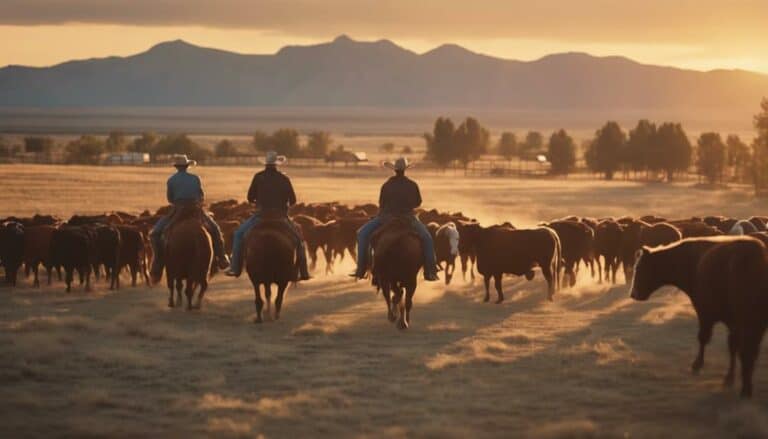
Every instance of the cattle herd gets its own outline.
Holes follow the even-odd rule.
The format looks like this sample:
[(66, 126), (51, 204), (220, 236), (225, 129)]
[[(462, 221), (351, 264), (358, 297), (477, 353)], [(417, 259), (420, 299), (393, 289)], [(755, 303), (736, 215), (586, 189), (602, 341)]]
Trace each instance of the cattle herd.
[[(721, 321), (727, 326), (731, 362), (724, 381), (727, 386), (733, 383), (737, 356), (742, 366), (742, 396), (749, 397), (752, 391), (752, 373), (762, 337), (768, 323), (768, 245), (767, 216), (740, 219), (714, 216), (671, 219), (654, 216), (610, 218), (567, 217), (541, 223), (536, 228), (520, 229), (509, 223), (485, 226), (463, 214), (419, 209), (418, 218), (429, 227), (435, 241), (436, 254), (445, 284), (451, 283), (458, 259), (463, 278), (475, 279), (475, 271), (483, 276), (486, 302), (490, 300), (490, 284), (493, 280), (498, 304), (503, 301), (502, 276), (511, 274), (533, 279), (537, 267), (547, 283), (547, 298), (551, 301), (559, 289), (572, 287), (582, 271), (598, 282), (616, 283), (620, 267), (630, 287), (630, 295), (637, 300), (645, 300), (662, 285), (674, 285), (689, 296), (699, 319), (699, 352), (691, 368), (697, 373), (703, 365), (705, 345), (710, 341), (713, 325)], [(10, 217), (0, 220), (0, 259), (8, 285), (16, 286), (21, 268), (35, 286), (39, 286), (39, 267), (45, 268), (49, 285), (56, 279), (63, 280), (69, 293), (76, 272), (86, 292), (103, 276), (110, 289), (120, 289), (120, 273), (127, 271), (134, 287), (140, 279), (149, 285), (148, 269), (153, 255), (147, 237), (154, 223), (170, 209), (165, 206), (153, 213), (146, 211), (139, 215), (115, 212), (92, 216), (75, 215), (66, 221), (46, 214), (25, 218)], [(325, 274), (333, 273), (335, 264), (347, 256), (356, 258), (356, 231), (378, 211), (376, 204), (350, 206), (333, 202), (294, 205), (289, 215), (300, 228), (308, 251), (311, 269), (316, 271), (318, 259), (323, 257)], [(233, 231), (253, 213), (253, 206), (230, 199), (207, 206), (223, 230), (227, 252), (231, 252)], [(376, 259), (373, 275), (386, 278), (388, 266), (403, 262), (397, 248), (407, 240), (398, 238), (388, 248), (372, 246), (382, 254)], [(384, 291), (390, 320), (394, 320), (394, 305), (390, 305), (389, 289), (394, 290), (393, 302), (406, 286), (395, 281), (390, 285), (379, 279), (377, 287)], [(260, 264), (255, 258), (248, 267), (253, 283)], [(262, 320), (257, 289), (258, 321)], [(407, 317), (399, 323), (401, 328), (407, 327)], [(409, 312), (411, 291), (407, 299)]]

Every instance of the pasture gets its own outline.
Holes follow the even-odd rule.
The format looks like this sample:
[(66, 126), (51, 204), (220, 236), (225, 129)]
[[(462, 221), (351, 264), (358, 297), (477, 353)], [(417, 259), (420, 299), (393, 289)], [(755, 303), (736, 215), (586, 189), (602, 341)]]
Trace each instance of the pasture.
[[(722, 390), (721, 381), (727, 365), (724, 329), (717, 326), (702, 374), (693, 377), (688, 368), (696, 350), (696, 319), (687, 297), (669, 287), (642, 304), (629, 299), (627, 285), (595, 284), (583, 269), (576, 287), (559, 291), (552, 302), (546, 301), (546, 285), (539, 272), (531, 283), (516, 277), (505, 278), (506, 301), (502, 305), (484, 304), (482, 281), (463, 282), (460, 275), (446, 288), (442, 282), (418, 284), (409, 331), (397, 331), (387, 320), (384, 302), (366, 282), (355, 282), (345, 275), (353, 268), (348, 259), (328, 277), (319, 266), (314, 279), (288, 290), (280, 321), (254, 325), (253, 291), (247, 278), (214, 277), (201, 312), (166, 308), (166, 288), (141, 286), (109, 292), (103, 278), (91, 294), (76, 288), (67, 295), (62, 284), (32, 289), (30, 279), (22, 279), (18, 288), (0, 287), (0, 386), (3, 390), (0, 414), (2, 436), (54, 435), (87, 436), (263, 436), (268, 437), (354, 436), (515, 437), (765, 437), (768, 433), (768, 378), (765, 345), (755, 373), (755, 397), (741, 402), (736, 389)], [(669, 185), (572, 179), (542, 180), (465, 178), (458, 174), (419, 173), (417, 168), (410, 174), (419, 182), (426, 207), (465, 213), (487, 224), (505, 221), (524, 227), (565, 215), (610, 216), (655, 214), (672, 217), (713, 214), (745, 217), (766, 212), (766, 202), (754, 199), (748, 188), (708, 191), (693, 188), (690, 183)], [(0, 216), (46, 213), (64, 216), (122, 210), (134, 213), (164, 205), (164, 182), (172, 169), (23, 166), (0, 166)], [(385, 171), (361, 174), (352, 170), (333, 173), (288, 169), (300, 201), (375, 202)], [(254, 169), (199, 167), (209, 201), (244, 197)]]

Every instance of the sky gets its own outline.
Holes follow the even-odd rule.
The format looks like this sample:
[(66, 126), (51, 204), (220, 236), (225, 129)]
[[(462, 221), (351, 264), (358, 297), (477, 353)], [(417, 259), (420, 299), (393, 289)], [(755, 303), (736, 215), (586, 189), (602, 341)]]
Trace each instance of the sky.
[(0, 66), (11, 64), (45, 66), (69, 60), (116, 55), (124, 56), (142, 52), (158, 42), (179, 39), (195, 44), (243, 53), (273, 53), (285, 45), (326, 42), (343, 33), (360, 40), (389, 39), (402, 46), (420, 53), (445, 43), (455, 43), (477, 52), (510, 59), (531, 60), (551, 53), (578, 51), (600, 56), (621, 55), (641, 62), (702, 70), (738, 68), (768, 73), (768, 0), (479, 0), (463, 1), (441, 0), (0, 0)]

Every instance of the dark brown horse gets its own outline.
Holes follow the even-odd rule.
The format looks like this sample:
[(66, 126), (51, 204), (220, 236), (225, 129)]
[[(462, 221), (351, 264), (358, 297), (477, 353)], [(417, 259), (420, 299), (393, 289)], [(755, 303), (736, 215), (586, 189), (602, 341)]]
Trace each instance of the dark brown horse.
[(274, 283), (277, 287), (277, 295), (275, 300), (274, 319), (279, 319), (285, 292), (289, 283), (297, 279), (298, 271), (296, 248), (297, 247), (293, 233), (282, 216), (274, 216), (265, 214), (261, 222), (247, 234), (244, 257), (247, 272), (254, 288), (256, 313), (255, 323), (261, 323), (263, 319), (262, 313), (264, 302), (261, 297), (260, 289), (263, 285), (268, 315), (271, 307), (271, 287)]
[(413, 228), (410, 218), (394, 218), (380, 228), (372, 237), (373, 259), (372, 271), (378, 286), (382, 291), (388, 310), (388, 317), (391, 322), (397, 321), (399, 329), (408, 329), (410, 322), (410, 313), (413, 304), (412, 300), (417, 286), (417, 275), (423, 264), (423, 253), (420, 240)]
[[(204, 295), (208, 287), (208, 277), (212, 267), (213, 254), (211, 237), (204, 226), (202, 218), (203, 212), (199, 206), (191, 205), (177, 208), (171, 223), (165, 233), (165, 252), (167, 285), (169, 289), (169, 307), (180, 306), (182, 302), (181, 292), (183, 287), (187, 298), (187, 309), (200, 309)], [(192, 301), (195, 291), (199, 285), (200, 289), (196, 304), (192, 306)], [(174, 304), (174, 286), (177, 293), (177, 300)]]

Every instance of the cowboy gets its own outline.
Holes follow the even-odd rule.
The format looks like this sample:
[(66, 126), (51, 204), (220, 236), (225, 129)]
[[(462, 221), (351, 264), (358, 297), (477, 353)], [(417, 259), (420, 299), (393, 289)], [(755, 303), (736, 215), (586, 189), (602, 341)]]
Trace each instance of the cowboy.
[[(167, 200), (174, 207), (169, 215), (163, 217), (157, 221), (150, 234), (150, 239), (154, 254), (151, 273), (153, 283), (159, 282), (164, 267), (162, 235), (164, 230), (168, 225), (176, 207), (191, 204), (202, 204), (204, 197), (201, 180), (198, 176), (188, 172), (188, 167), (196, 165), (196, 161), (188, 159), (186, 155), (174, 155), (172, 164), (178, 171), (167, 180)], [(218, 267), (223, 270), (229, 267), (229, 260), (224, 250), (222, 233), (218, 225), (209, 214), (203, 213), (203, 222), (212, 239), (216, 259)]]
[(262, 216), (269, 213), (276, 214), (283, 217), (293, 232), (297, 247), (299, 267), (299, 280), (310, 280), (308, 269), (306, 253), (303, 238), (293, 222), (288, 217), (288, 208), (296, 203), (296, 196), (290, 180), (287, 176), (278, 170), (277, 166), (286, 163), (286, 157), (279, 155), (274, 151), (268, 151), (264, 161), (265, 169), (255, 174), (247, 194), (248, 202), (257, 205), (257, 212), (238, 227), (234, 234), (232, 253), (231, 259), (232, 263), (229, 270), (224, 274), (236, 277), (240, 275), (242, 270), (242, 251), (243, 241), (248, 232), (262, 220)]
[(369, 248), (371, 235), (377, 229), (394, 216), (406, 216), (411, 218), (413, 226), (421, 239), (424, 255), (424, 280), (433, 281), (438, 280), (433, 240), (427, 228), (415, 215), (414, 210), (421, 205), (422, 201), (417, 183), (405, 176), (405, 171), (411, 166), (407, 158), (399, 158), (393, 163), (385, 161), (384, 166), (394, 170), (395, 174), (386, 181), (381, 189), (379, 201), (379, 214), (359, 229), (357, 236), (358, 246), (357, 255), (357, 271), (350, 276), (360, 279), (365, 277), (367, 269), (367, 257), (370, 252)]

